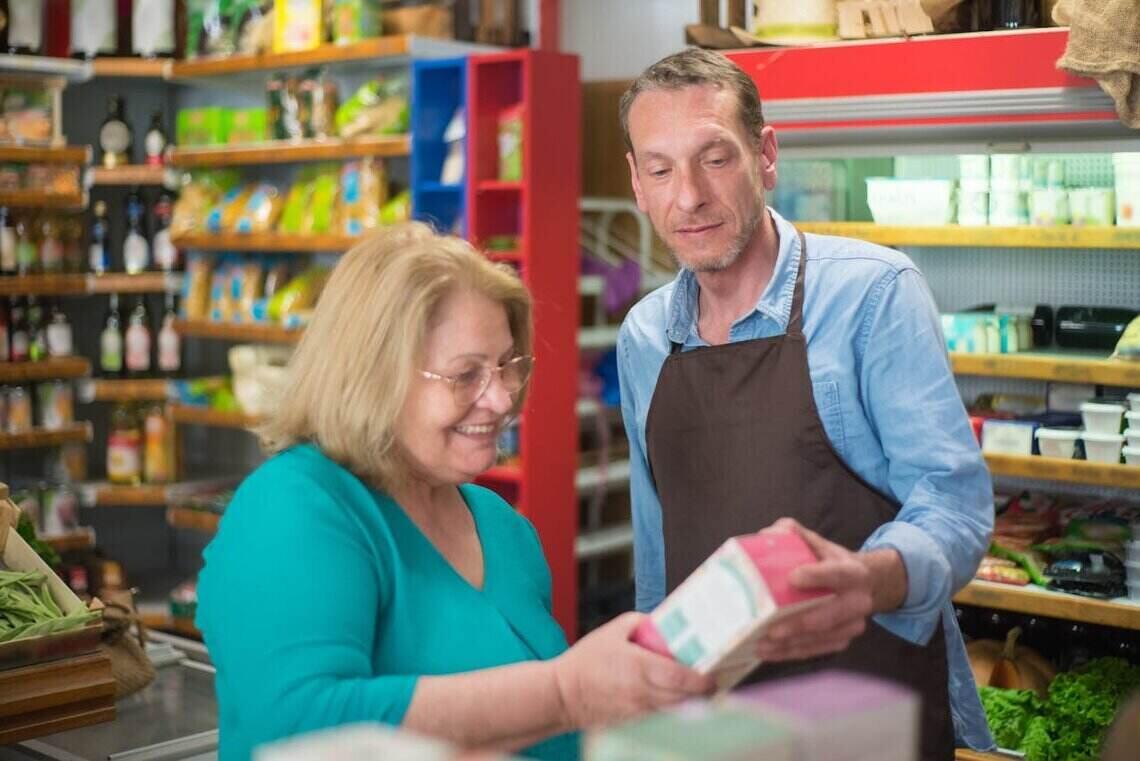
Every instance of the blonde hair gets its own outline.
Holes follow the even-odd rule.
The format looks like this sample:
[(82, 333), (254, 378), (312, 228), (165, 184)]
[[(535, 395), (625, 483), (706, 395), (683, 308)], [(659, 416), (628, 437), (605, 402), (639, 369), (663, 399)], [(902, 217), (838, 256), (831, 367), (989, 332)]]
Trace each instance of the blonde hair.
[[(407, 223), (385, 229), (350, 249), (333, 270), (309, 324), (290, 362), (278, 411), (256, 430), (266, 451), (273, 453), (302, 442), (315, 442), (327, 455), (381, 488), (390, 489), (404, 480), (408, 472), (394, 441), (394, 430), (421, 354), (425, 336), (441, 301), (456, 288), (468, 288), (504, 306), (517, 355), (530, 355), (532, 338), (531, 302), (529, 293), (509, 266), (493, 264), (462, 239), (436, 234), (423, 223)], [(524, 393), (520, 393), (515, 408), (521, 408)]]

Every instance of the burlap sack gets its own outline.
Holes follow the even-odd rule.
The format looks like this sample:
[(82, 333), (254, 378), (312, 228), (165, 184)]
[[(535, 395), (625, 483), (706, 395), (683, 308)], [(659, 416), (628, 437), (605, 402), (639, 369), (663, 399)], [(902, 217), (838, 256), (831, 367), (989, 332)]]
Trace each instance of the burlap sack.
[(1055, 6), (1053, 15), (1055, 22), (1071, 26), (1066, 51), (1058, 62), (1058, 67), (1072, 74), (1096, 79), (1102, 88), (1114, 101), (1122, 123), (1131, 128), (1140, 129), (1140, 7), (1138, 0), (1062, 0)]
[(119, 601), (108, 600), (105, 604), (103, 617), (104, 627), (100, 649), (110, 656), (112, 674), (115, 684), (115, 698), (120, 699), (143, 689), (155, 679), (156, 671), (142, 644), (145, 640), (141, 624), (134, 612), (132, 597), (127, 593), (127, 599)]

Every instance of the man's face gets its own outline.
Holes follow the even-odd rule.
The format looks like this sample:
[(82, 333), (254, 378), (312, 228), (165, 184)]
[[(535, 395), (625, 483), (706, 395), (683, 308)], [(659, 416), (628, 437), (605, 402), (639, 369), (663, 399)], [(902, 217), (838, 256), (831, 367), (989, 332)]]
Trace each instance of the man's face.
[(775, 187), (777, 146), (773, 130), (767, 126), (758, 137), (749, 135), (741, 122), (734, 92), (704, 84), (675, 90), (651, 90), (638, 95), (629, 112), (629, 129), (633, 152), (626, 155), (639, 208), (648, 214), (657, 232), (683, 266), (697, 272), (722, 271), (731, 265), (749, 242), (765, 212), (764, 192)]

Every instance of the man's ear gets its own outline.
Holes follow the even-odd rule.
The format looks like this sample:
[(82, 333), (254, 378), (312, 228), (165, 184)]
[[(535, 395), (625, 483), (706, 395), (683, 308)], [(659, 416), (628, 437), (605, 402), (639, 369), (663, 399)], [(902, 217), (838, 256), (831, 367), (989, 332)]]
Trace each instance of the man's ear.
[(626, 152), (626, 158), (630, 171), (632, 187), (638, 207), (644, 213), (648, 213), (646, 203), (638, 174), (636, 160), (632, 152)]
[(758, 141), (761, 172), (761, 178), (764, 188), (769, 191), (774, 189), (777, 179), (778, 143), (774, 127), (766, 126), (761, 129)]

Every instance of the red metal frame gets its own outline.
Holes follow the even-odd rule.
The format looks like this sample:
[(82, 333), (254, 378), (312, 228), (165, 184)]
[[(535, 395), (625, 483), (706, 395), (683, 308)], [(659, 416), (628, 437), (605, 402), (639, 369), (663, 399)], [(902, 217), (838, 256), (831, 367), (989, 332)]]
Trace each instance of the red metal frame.
[[(578, 293), (578, 203), (580, 188), (581, 105), (577, 57), (544, 51), (523, 50), (470, 57), (467, 189), (468, 235), (479, 246), (489, 235), (518, 234), (517, 264), (533, 297), (536, 365), (523, 417), (518, 471), (501, 471), (482, 481), (503, 494), (536, 526), (552, 573), (554, 614), (571, 642), (577, 635), (577, 562), (575, 552), (579, 508), (574, 484), (577, 467), (578, 425), (577, 419), (579, 298)], [(523, 175), (518, 185), (498, 182), (498, 118), (503, 110), (521, 104), (523, 128)]]

